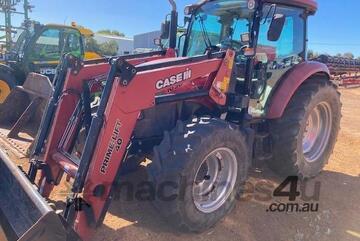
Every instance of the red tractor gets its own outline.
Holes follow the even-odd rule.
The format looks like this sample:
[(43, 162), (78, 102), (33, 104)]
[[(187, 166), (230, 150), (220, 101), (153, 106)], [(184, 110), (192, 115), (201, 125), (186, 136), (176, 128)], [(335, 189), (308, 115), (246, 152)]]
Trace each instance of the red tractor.
[[(177, 53), (177, 20), (176, 3), (172, 1), (171, 21), (164, 25), (163, 36), (169, 36), (169, 48), (162, 51), (140, 55), (126, 56), (112, 59), (109, 64), (104, 61), (83, 62), (70, 55), (64, 57), (55, 79), (56, 88), (44, 116), (31, 160), (31, 168), (26, 172), (16, 167), (4, 153), (0, 151), (0, 211), (3, 228), (9, 237), (23, 241), (34, 240), (89, 240), (94, 232), (102, 223), (118, 184), (122, 182), (121, 169), (129, 163), (147, 158), (152, 161), (148, 166), (148, 174), (151, 185), (157, 190), (154, 200), (155, 207), (173, 224), (182, 230), (200, 232), (212, 227), (234, 207), (236, 195), (241, 194), (250, 167), (258, 161), (266, 161), (272, 170), (281, 175), (296, 175), (303, 178), (316, 177), (328, 161), (334, 147), (339, 130), (341, 111), (339, 93), (330, 80), (329, 69), (323, 64), (306, 60), (306, 35), (307, 17), (316, 13), (317, 5), (313, 0), (206, 0), (190, 6), (185, 10), (188, 27), (184, 36), (179, 39), (178, 44), (183, 46), (183, 53)], [(62, 181), (64, 174), (72, 181), (72, 188), (63, 211), (54, 211), (45, 201), (57, 185)], [(95, 77), (109, 72), (96, 113), (91, 110), (90, 97)], [(82, 144), (78, 136), (85, 136), (86, 141)]]

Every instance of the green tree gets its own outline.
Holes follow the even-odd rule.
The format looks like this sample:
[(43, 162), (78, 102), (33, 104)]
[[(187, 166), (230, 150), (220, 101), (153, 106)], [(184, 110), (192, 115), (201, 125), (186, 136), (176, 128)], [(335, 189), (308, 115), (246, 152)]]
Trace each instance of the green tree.
[(119, 47), (117, 42), (113, 40), (112, 40), (99, 45), (100, 53), (106, 56), (113, 56), (117, 55)]
[(85, 41), (85, 51), (100, 53), (100, 46), (97, 41), (93, 38), (92, 37), (90, 38), (86, 38)]
[(316, 52), (312, 50), (308, 50), (307, 57), (308, 55), (308, 59), (311, 59), (309, 60), (314, 59), (320, 56), (319, 55), (317, 52)]
[(344, 53), (343, 57), (351, 59), (355, 59), (353, 58), (355, 57), (353, 53), (349, 52), (345, 53)]
[(125, 37), (125, 34), (116, 30), (113, 30), (105, 29), (104, 30), (100, 30), (96, 33), (107, 35), (114, 36), (122, 37)]

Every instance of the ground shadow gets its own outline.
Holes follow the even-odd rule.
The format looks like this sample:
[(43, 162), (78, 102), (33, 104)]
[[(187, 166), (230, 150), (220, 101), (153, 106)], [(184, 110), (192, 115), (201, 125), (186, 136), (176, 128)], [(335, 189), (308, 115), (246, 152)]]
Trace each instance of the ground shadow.
[[(128, 201), (121, 198), (113, 202), (109, 210), (109, 214), (131, 223), (115, 230), (113, 226), (117, 227), (115, 219), (110, 227), (105, 224), (97, 233), (95, 240), (116, 240), (121, 237), (132, 235), (137, 232), (142, 240), (250, 240), (355, 240), (356, 234), (360, 233), (360, 206), (358, 202), (360, 198), (360, 178), (336, 172), (324, 171), (320, 176), (310, 182), (309, 187), (318, 181), (321, 185), (321, 190), (319, 198), (319, 211), (312, 213), (270, 213), (266, 211), (271, 202), (287, 202), (287, 199), (268, 200), (264, 201), (254, 197), (247, 200), (238, 201), (237, 206), (227, 217), (211, 230), (203, 234), (181, 234), (162, 219), (150, 202), (135, 200)], [(250, 177), (250, 183), (263, 182), (278, 185), (283, 179), (278, 177), (267, 168), (263, 167), (252, 171)], [(136, 183), (146, 180), (146, 172), (144, 168), (135, 173), (124, 177), (122, 181), (130, 181)]]

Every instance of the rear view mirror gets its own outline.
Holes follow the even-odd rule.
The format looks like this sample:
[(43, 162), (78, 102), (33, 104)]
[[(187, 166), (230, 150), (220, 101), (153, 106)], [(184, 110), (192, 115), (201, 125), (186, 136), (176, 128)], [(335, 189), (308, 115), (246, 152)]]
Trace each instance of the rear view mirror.
[(163, 39), (168, 39), (170, 36), (170, 21), (164, 21), (166, 22), (162, 23), (161, 29), (161, 33), (160, 38)]
[(278, 41), (280, 37), (284, 27), (286, 18), (285, 15), (281, 14), (274, 14), (272, 21), (269, 28), (268, 35), (268, 40), (274, 42)]

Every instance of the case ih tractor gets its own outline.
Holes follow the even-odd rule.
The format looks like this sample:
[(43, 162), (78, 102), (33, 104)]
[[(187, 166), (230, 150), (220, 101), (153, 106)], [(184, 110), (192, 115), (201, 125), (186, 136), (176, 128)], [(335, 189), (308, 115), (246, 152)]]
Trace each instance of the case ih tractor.
[[(172, 223), (182, 230), (199, 232), (211, 228), (235, 206), (235, 197), (240, 194), (251, 165), (260, 160), (266, 161), (271, 168), (280, 175), (295, 175), (305, 178), (316, 177), (328, 161), (335, 144), (339, 128), (341, 109), (339, 94), (329, 78), (329, 71), (323, 63), (306, 61), (306, 19), (317, 11), (317, 3), (312, 0), (233, 0), (209, 0), (186, 7), (188, 27), (184, 40), (183, 53), (176, 54), (177, 16), (175, 1), (170, 1), (173, 7), (169, 29), (169, 48), (161, 51), (112, 59), (109, 64), (104, 61), (83, 62), (70, 55), (64, 57), (55, 79), (56, 87), (44, 117), (31, 160), (31, 167), (27, 172), (15, 166), (5, 153), (1, 151), (0, 172), (0, 205), (2, 225), (9, 238), (22, 240), (89, 240), (96, 228), (102, 224), (117, 185), (122, 182), (121, 170), (124, 165), (147, 157), (151, 162), (148, 167), (149, 180), (157, 191), (154, 200), (155, 207)], [(55, 210), (48, 205), (47, 201), (55, 186), (59, 185), (65, 174), (71, 182), (72, 188), (64, 210)], [(92, 114), (89, 102), (91, 87), (96, 81), (96, 76), (109, 72), (96, 114)], [(81, 133), (87, 137), (85, 143), (81, 146), (77, 140)]]

